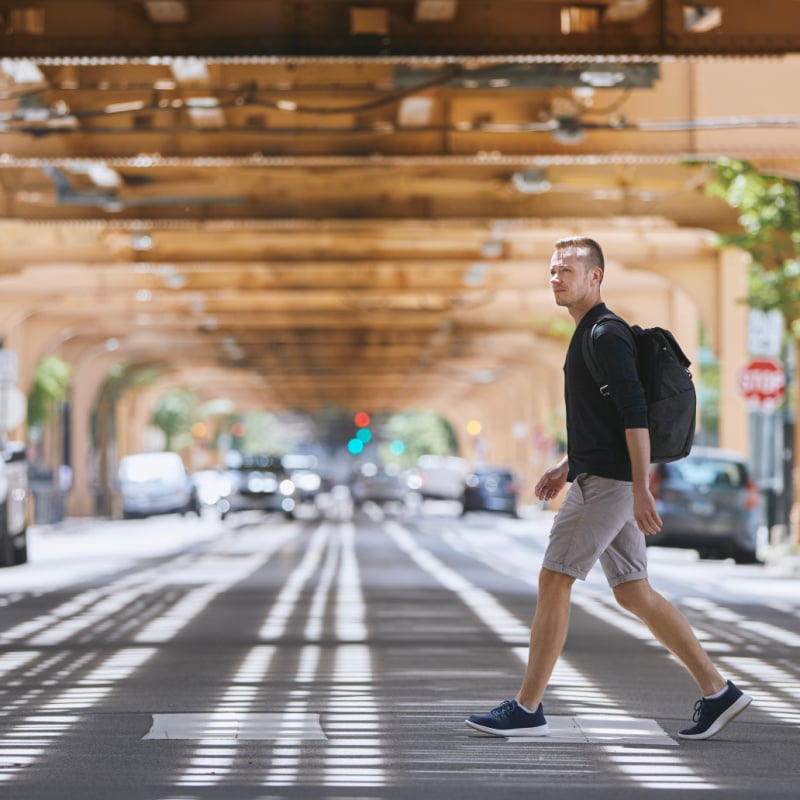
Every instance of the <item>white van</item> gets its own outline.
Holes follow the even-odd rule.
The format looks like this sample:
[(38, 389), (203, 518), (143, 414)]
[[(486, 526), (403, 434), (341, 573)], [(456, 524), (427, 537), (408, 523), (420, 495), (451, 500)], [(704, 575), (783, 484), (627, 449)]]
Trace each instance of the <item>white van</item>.
[(179, 455), (173, 452), (152, 452), (126, 456), (121, 459), (119, 467), (119, 482), (122, 500), (123, 518), (144, 517), (157, 514), (194, 512), (200, 515), (200, 506), (196, 490)]
[(455, 500), (462, 501), (465, 487), (465, 480), (469, 469), (467, 460), (456, 456), (428, 455), (421, 455), (418, 460), (418, 474), (420, 485), (418, 492), (423, 498), (430, 499)]

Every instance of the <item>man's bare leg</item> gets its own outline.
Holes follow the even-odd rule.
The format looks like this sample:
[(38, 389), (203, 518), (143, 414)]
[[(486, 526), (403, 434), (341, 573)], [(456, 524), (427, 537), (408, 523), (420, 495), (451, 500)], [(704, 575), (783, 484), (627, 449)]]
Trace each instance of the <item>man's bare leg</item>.
[(563, 649), (567, 636), (570, 614), (571, 589), (575, 579), (571, 576), (542, 568), (539, 578), (539, 589), (536, 608), (532, 625), (527, 667), (521, 687), (516, 697), (517, 702), (531, 711), (536, 711), (543, 698), (545, 690), (557, 661)]
[(645, 623), (656, 638), (681, 661), (697, 683), (704, 696), (710, 696), (726, 687), (726, 681), (716, 668), (699, 641), (684, 615), (650, 586), (649, 581), (645, 579), (621, 584), (614, 588), (615, 598), (622, 607), (634, 614)]

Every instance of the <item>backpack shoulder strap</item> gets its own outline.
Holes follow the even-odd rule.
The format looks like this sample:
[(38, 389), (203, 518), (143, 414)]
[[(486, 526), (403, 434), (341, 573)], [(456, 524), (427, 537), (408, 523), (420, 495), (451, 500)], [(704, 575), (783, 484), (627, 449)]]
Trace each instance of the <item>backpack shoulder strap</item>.
[(598, 328), (602, 324), (610, 321), (614, 321), (624, 326), (630, 330), (630, 326), (621, 318), (611, 313), (607, 313), (602, 315), (594, 324), (589, 331), (585, 332), (581, 343), (582, 349), (582, 354), (587, 367), (593, 379), (598, 386), (603, 396), (608, 396), (609, 392), (608, 384), (597, 359), (594, 347)]

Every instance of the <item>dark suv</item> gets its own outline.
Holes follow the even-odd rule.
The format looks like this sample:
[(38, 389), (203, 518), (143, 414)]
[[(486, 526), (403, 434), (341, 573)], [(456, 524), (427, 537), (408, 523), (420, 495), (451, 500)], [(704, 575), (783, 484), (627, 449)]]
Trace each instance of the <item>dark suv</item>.
[(251, 455), (237, 454), (229, 458), (226, 473), (230, 481), (231, 491), (227, 498), (227, 509), (223, 512), (248, 510), (281, 511), (289, 518), (293, 516), (296, 503), (295, 496), (295, 486), (279, 457), (261, 454)]
[(696, 549), (702, 557), (732, 557), (739, 563), (757, 563), (757, 534), (762, 521), (762, 509), (758, 490), (750, 475), (743, 455), (716, 448), (695, 447), (688, 457), (678, 461), (654, 466), (650, 484), (663, 524), (662, 531), (646, 538), (647, 545), (653, 545)]
[(481, 466), (466, 476), (463, 497), (463, 513), (471, 511), (493, 511), (509, 514), (514, 517), (518, 515), (517, 507), (520, 484), (515, 474), (507, 468), (501, 467)]

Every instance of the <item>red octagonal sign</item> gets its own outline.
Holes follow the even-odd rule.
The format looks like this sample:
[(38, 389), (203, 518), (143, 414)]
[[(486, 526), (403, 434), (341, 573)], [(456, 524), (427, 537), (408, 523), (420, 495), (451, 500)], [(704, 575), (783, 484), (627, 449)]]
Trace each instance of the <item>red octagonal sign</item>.
[(761, 406), (769, 406), (777, 404), (782, 398), (785, 392), (786, 378), (784, 369), (782, 364), (774, 359), (759, 357), (750, 360), (746, 366), (740, 370), (738, 377), (739, 390), (746, 399)]

